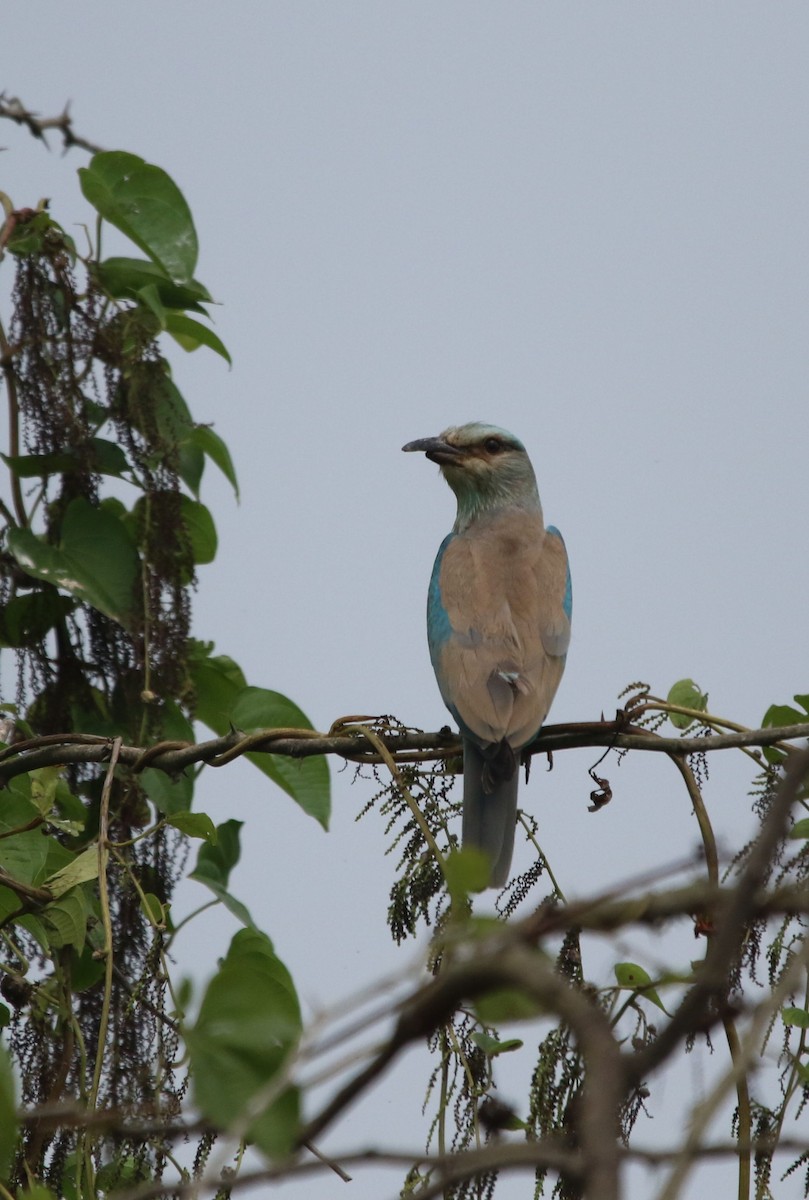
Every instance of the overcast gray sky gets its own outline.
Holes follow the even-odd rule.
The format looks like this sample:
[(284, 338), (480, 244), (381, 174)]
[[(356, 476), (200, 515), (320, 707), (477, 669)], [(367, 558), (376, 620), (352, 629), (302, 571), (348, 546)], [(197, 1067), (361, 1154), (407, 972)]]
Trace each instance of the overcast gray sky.
[[(220, 529), (219, 558), (201, 573), (195, 631), (242, 664), (251, 682), (288, 693), (322, 729), (344, 713), (393, 713), (407, 723), (435, 729), (445, 721), (424, 638), (424, 596), (435, 550), (453, 520), (453, 499), (431, 464), (399, 451), (404, 442), (474, 418), (501, 424), (521, 436), (536, 466), (546, 517), (565, 533), (574, 579), (573, 645), (551, 720), (589, 720), (614, 711), (618, 691), (639, 678), (661, 693), (688, 674), (709, 690), (713, 711), (756, 726), (768, 705), (808, 689), (806, 553), (809, 7), (793, 2), (545, 3), (416, 2), (166, 3), (56, 5), (30, 0), (3, 13), (2, 87), (48, 115), (71, 99), (77, 130), (108, 148), (127, 149), (167, 168), (189, 199), (202, 244), (198, 274), (218, 300), (217, 329), (235, 358), (232, 371), (212, 356), (173, 354), (177, 380), (199, 421), (212, 421), (233, 450), (243, 491), (240, 507), (212, 471), (202, 490)], [(379, 819), (353, 823), (370, 790), (334, 772), (334, 828), (328, 836), (248, 767), (216, 774), (198, 800), (215, 820), (246, 819), (244, 864), (232, 885), (274, 939), (310, 1009), (330, 1005), (407, 957), (389, 944), (384, 919), (391, 874)], [(572, 897), (675, 859), (695, 847), (698, 833), (669, 765), (631, 760), (608, 768), (616, 798), (597, 816), (587, 812), (591, 752), (558, 756), (552, 775), (536, 769), (522, 800), (541, 816), (543, 846)], [(6, 122), (1, 127), (0, 185), (20, 207), (46, 195), (63, 224), (87, 219), (74, 174), (86, 156), (49, 154)], [(333, 1133), (330, 1147), (423, 1143), (418, 1113), (423, 1063), (407, 1063)], [(752, 828), (743, 766), (713, 763), (708, 803), (733, 846)], [(375, 1170), (344, 1189), (334, 1178), (276, 1189), (283, 1198), (394, 1195), (398, 1174)], [(187, 944), (188, 964), (204, 973), (236, 927), (225, 913)], [(669, 1087), (642, 1133), (648, 1145), (665, 1141), (679, 1097)], [(706, 1066), (691, 1065), (677, 1086), (698, 1096)], [(606, 978), (611, 955), (595, 946), (587, 972)], [(724, 1175), (715, 1167), (694, 1178), (692, 1197)], [(526, 1177), (503, 1184), (503, 1198), (530, 1195)], [(635, 1174), (632, 1196), (653, 1195), (655, 1178)], [(794, 1178), (777, 1195), (799, 1196)], [(686, 930), (682, 961), (695, 952)]]

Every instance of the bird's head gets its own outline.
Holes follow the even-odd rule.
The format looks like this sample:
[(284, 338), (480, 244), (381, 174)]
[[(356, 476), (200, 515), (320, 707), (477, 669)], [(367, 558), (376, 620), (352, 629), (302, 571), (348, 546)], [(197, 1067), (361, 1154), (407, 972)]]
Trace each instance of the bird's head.
[(479, 422), (473, 422), (460, 426), (450, 427), (437, 437), (416, 440), (405, 445), (403, 451), (422, 451), (432, 461), (437, 463), (458, 501), (458, 518), (456, 528), (463, 528), (484, 511), (510, 506), (532, 508), (540, 506), (534, 471), (523, 444), (512, 434), (498, 427)]

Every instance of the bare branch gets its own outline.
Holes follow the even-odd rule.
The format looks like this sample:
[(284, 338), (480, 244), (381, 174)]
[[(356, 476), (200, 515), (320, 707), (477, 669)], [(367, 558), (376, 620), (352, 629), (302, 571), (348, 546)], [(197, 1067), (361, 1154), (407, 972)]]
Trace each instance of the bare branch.
[(47, 132), (56, 131), (61, 135), (64, 153), (74, 146), (95, 154), (103, 148), (91, 142), (74, 132), (68, 103), (60, 115), (44, 119), (37, 113), (27, 108), (19, 98), (10, 96), (4, 92), (0, 94), (0, 116), (26, 128), (34, 138), (49, 146)]

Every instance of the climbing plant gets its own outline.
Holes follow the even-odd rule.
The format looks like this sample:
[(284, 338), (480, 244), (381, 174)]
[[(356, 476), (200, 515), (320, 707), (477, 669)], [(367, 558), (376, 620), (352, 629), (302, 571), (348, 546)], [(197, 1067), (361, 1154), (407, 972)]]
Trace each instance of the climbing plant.
[[(182, 193), (166, 172), (128, 152), (97, 152), (77, 174), (81, 192), (94, 214), (90, 249), (82, 253), (45, 205), (24, 208), (3, 194), (2, 270), (12, 275), (10, 319), (0, 327), (0, 346), (9, 428), (0, 568), (0, 641), (3, 673), (2, 732), (7, 758), (69, 733), (82, 745), (103, 746), (102, 762), (46, 765), (13, 775), (0, 799), (0, 1017), (27, 1118), (17, 1135), (8, 1061), (0, 1094), (0, 1174), (8, 1191), (36, 1182), (58, 1195), (88, 1196), (143, 1179), (161, 1179), (173, 1152), (165, 1126), (181, 1117), (189, 1077), (179, 1039), (189, 1048), (199, 1110), (225, 1123), (247, 1081), (230, 1088), (222, 1053), (238, 1054), (244, 1035), (236, 1026), (222, 1034), (222, 1000), (232, 1019), (229, 974), (276, 999), (266, 1009), (278, 1028), (252, 1051), (258, 1079), (273, 1072), (301, 1023), (294, 988), (270, 942), (226, 888), (238, 855), (239, 822), (216, 828), (204, 813), (192, 811), (196, 768), (168, 774), (149, 765), (156, 749), (194, 743), (194, 718), (221, 735), (232, 727), (308, 726), (298, 706), (277, 692), (249, 686), (238, 664), (191, 637), (191, 596), (199, 571), (218, 549), (214, 519), (199, 497), (207, 463), (220, 469), (236, 491), (237, 478), (226, 443), (212, 425), (194, 420), (166, 359), (166, 336), (183, 348), (230, 356), (209, 322), (210, 294), (195, 276), (198, 246), (193, 219)], [(235, 912), (242, 924), (191, 1029), (171, 979), (172, 897), (194, 841), (200, 846), (192, 874)], [(329, 814), (328, 771), (320, 756), (294, 767), (266, 756), (256, 765), (324, 826)], [(250, 1128), (251, 1137), (272, 1152), (290, 1149), (296, 1128), (297, 1090), (288, 1086)], [(101, 1111), (156, 1125), (154, 1135), (108, 1139)], [(137, 255), (104, 256), (105, 229), (123, 233)], [(146, 747), (136, 763), (121, 758), (123, 745)], [(212, 1132), (201, 1134), (196, 1164), (203, 1164)]]

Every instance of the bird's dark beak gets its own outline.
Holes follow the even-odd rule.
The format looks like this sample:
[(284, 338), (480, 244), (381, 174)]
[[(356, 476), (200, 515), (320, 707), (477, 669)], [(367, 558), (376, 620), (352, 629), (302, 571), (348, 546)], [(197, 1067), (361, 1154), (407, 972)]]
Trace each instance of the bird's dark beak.
[(419, 439), (408, 443), (401, 448), (406, 452), (417, 451), (424, 452), (427, 458), (439, 465), (459, 465), (463, 457), (463, 451), (438, 437)]

